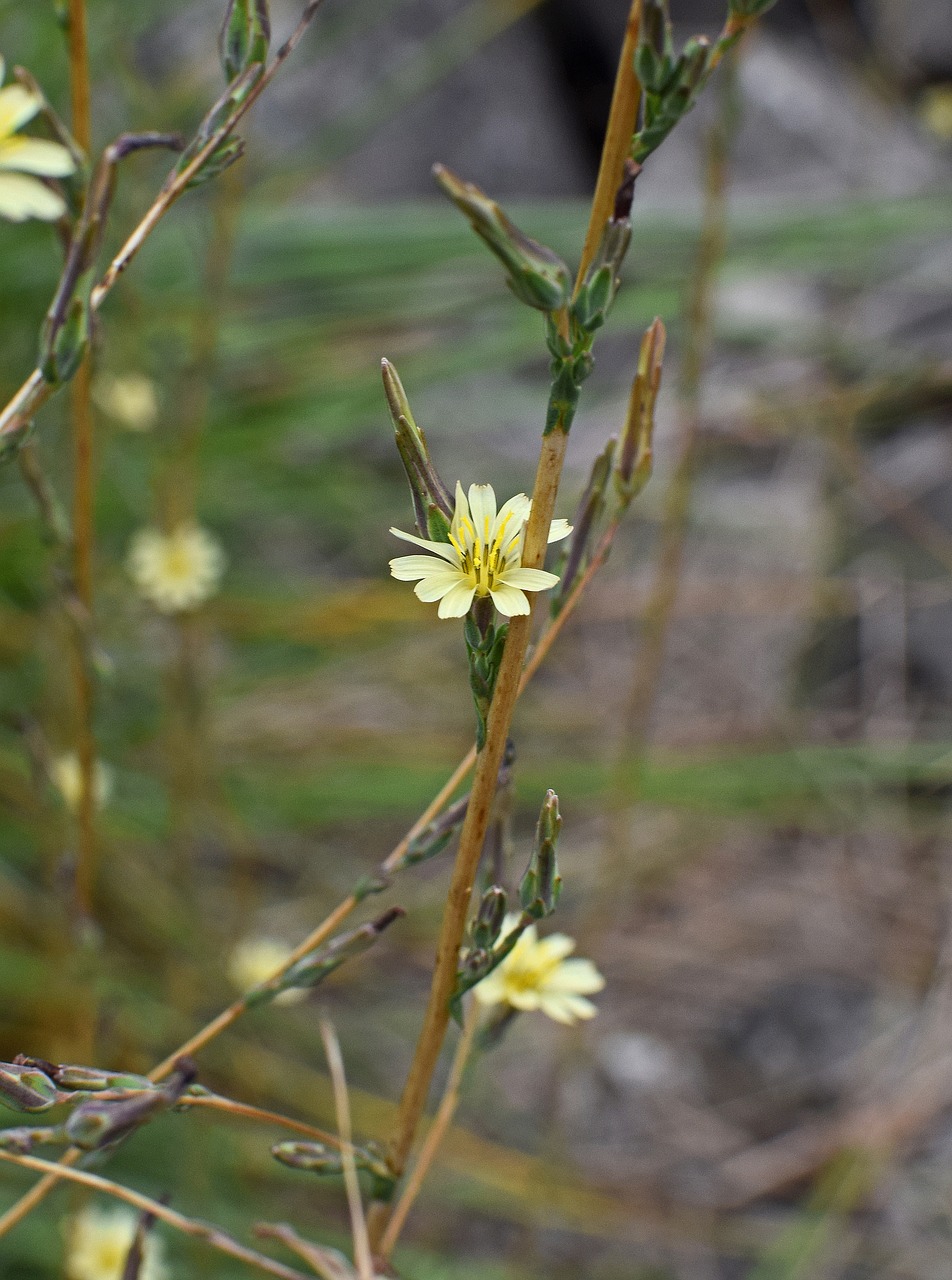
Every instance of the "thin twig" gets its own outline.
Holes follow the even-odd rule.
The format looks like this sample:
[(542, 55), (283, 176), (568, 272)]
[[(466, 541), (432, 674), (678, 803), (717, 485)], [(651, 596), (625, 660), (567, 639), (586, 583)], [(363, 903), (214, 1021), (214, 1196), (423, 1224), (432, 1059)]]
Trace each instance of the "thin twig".
[(297, 1133), (326, 1145), (336, 1147), (340, 1145), (340, 1141), (336, 1135), (304, 1122), (296, 1120), (283, 1114), (237, 1101), (221, 1095), (206, 1093), (193, 1095), (189, 1094), (183, 1095), (176, 1103), (176, 1108), (203, 1109), (210, 1109), (276, 1126)]
[(390, 1257), (454, 1115), (458, 1104), (461, 1084), (479, 1022), (479, 1006), (475, 1000), (471, 1000), (464, 1019), (463, 1029), (458, 1042), (441, 1102), (401, 1195), (381, 1240), (379, 1251), (383, 1258)]
[[(75, 886), (76, 907), (81, 916), (92, 918), (96, 852), (96, 814), (94, 780), (96, 749), (94, 726), (94, 684), (89, 656), (89, 637), (81, 628), (73, 627), (70, 638), (76, 724), (76, 740), (80, 782), (77, 809), (77, 862)], [(92, 565), (93, 554), (95, 481), (93, 466), (94, 431), (91, 398), (91, 357), (88, 350), (77, 369), (71, 388), (71, 413), (74, 464), (73, 487), (73, 577), (75, 593), (87, 623), (91, 620), (93, 604)], [(91, 148), (91, 95), (89, 73), (86, 0), (68, 0), (68, 43), (72, 133), (79, 147), (88, 155)]]
[(360, 1280), (374, 1280), (374, 1270), (353, 1149), (351, 1117), (342, 1056), (336, 1032), (328, 1020), (321, 1019), (320, 1030), (332, 1081), (343, 1171), (351, 1224), (354, 1260)]
[(309, 1280), (304, 1274), (243, 1245), (216, 1227), (187, 1217), (150, 1198), (99, 1175), (58, 1165), (36, 1157), (0, 1151), (0, 1159), (24, 1168), (45, 1173), (55, 1181), (63, 1179), (106, 1193), (163, 1222), (184, 1234), (203, 1241), (219, 1251), (284, 1280)]

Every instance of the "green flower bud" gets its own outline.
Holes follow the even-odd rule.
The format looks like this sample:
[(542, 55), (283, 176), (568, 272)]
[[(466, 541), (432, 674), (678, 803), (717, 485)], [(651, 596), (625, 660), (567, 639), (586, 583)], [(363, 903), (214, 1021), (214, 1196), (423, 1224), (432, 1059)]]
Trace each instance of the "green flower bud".
[(558, 871), (556, 849), (562, 821), (556, 793), (550, 789), (547, 793), (540, 812), (533, 853), (520, 885), (520, 899), (524, 914), (536, 920), (549, 916), (556, 907), (561, 891), (561, 878)]
[(643, 336), (639, 356), (638, 369), (632, 385), (626, 420), (616, 458), (614, 475), (616, 490), (623, 505), (627, 506), (644, 487), (651, 474), (653, 455), (653, 439), (656, 401), (660, 385), (666, 338), (666, 331), (662, 321), (657, 317)]
[(262, 70), (267, 57), (270, 40), (270, 20), (268, 12), (267, 0), (230, 0), (220, 35), (220, 54), (226, 79), (231, 82), (252, 64), (260, 64)]
[(463, 182), (442, 165), (435, 165), (433, 173), (443, 190), (469, 220), (473, 228), (508, 271), (508, 284), (518, 299), (528, 305), (544, 311), (554, 311), (566, 306), (571, 294), (572, 282), (568, 267), (553, 251), (529, 238), (509, 220), (498, 204), (487, 196), (474, 184)]
[(453, 498), (432, 463), (425, 436), (414, 420), (403, 386), (396, 369), (390, 362), (385, 359), (381, 361), (384, 386), (394, 428), (397, 447), (409, 482), (417, 527), (419, 535), (437, 541), (447, 541), (454, 508)]
[(42, 1112), (55, 1105), (58, 1100), (58, 1092), (52, 1078), (32, 1064), (0, 1063), (0, 1101), (12, 1110), (23, 1112)]

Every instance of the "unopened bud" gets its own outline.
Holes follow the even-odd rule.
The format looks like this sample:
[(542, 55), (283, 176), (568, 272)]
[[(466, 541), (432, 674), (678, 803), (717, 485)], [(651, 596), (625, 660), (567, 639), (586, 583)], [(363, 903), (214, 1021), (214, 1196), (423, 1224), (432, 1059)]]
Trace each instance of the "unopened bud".
[(283, 991), (316, 986), (343, 964), (368, 950), (377, 940), (382, 932), (405, 913), (401, 907), (392, 907), (376, 919), (337, 937), (327, 945), (300, 959), (286, 972), (248, 993), (245, 998), (248, 1008), (267, 1002)]
[(520, 885), (520, 900), (524, 913), (534, 919), (541, 919), (551, 914), (557, 904), (561, 891), (561, 879), (558, 869), (556, 850), (562, 822), (556, 793), (550, 789), (547, 793), (541, 809), (536, 832), (535, 845), (529, 865)]
[(528, 237), (507, 217), (498, 204), (473, 184), (462, 181), (442, 165), (436, 165), (432, 171), (442, 189), (465, 215), (476, 232), (507, 269), (509, 286), (519, 300), (542, 311), (555, 311), (565, 306), (569, 299), (572, 285), (568, 267), (553, 251)]
[(116, 1073), (79, 1065), (65, 1064), (54, 1067), (53, 1077), (59, 1087), (65, 1090), (94, 1092), (123, 1089), (145, 1091), (155, 1090), (156, 1086), (147, 1077), (129, 1073)]
[(482, 950), (490, 950), (499, 936), (506, 913), (507, 895), (499, 885), (492, 885), (483, 894), (476, 918), (473, 923), (471, 936), (473, 947)]
[(614, 474), (617, 493), (625, 507), (643, 488), (650, 476), (653, 462), (653, 440), (656, 402), (660, 385), (666, 338), (666, 331), (662, 321), (657, 317), (643, 336), (639, 354), (638, 369), (631, 389), (626, 420), (617, 454)]
[(270, 22), (266, 0), (230, 0), (220, 35), (220, 51), (223, 69), (227, 80), (231, 82), (251, 65), (256, 63), (263, 67), (267, 57), (270, 40)]
[(448, 533), (455, 503), (433, 464), (424, 433), (415, 422), (403, 386), (396, 369), (390, 362), (385, 359), (381, 362), (384, 387), (394, 427), (396, 443), (409, 482), (416, 521), (420, 536), (448, 542)]
[(174, 1105), (195, 1079), (196, 1069), (191, 1060), (182, 1058), (176, 1065), (176, 1070), (164, 1087), (131, 1094), (128, 1098), (115, 1101), (86, 1101), (77, 1106), (62, 1127), (71, 1142), (84, 1150), (96, 1150), (119, 1142), (159, 1113)]
[(300, 1142), (288, 1141), (274, 1145), (271, 1150), (272, 1155), (280, 1162), (292, 1168), (320, 1174), (341, 1174), (343, 1166), (340, 1152), (318, 1142)]
[(52, 1079), (45, 1073), (33, 1065), (10, 1063), (0, 1063), (0, 1101), (12, 1110), (23, 1112), (42, 1112), (55, 1105), (58, 1099), (58, 1091)]

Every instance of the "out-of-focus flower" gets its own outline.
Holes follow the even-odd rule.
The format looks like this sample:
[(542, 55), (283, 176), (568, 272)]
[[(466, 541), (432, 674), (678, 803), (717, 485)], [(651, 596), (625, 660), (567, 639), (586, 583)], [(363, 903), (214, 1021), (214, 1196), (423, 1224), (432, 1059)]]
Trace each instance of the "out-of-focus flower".
[[(49, 767), (51, 781), (69, 810), (75, 813), (79, 808), (82, 785), (79, 757), (73, 751), (59, 756), (52, 760)], [(101, 809), (108, 803), (113, 789), (114, 777), (112, 769), (102, 761), (95, 760), (93, 771), (93, 795), (96, 808)]]
[[(440, 601), (438, 612), (441, 618), (465, 616), (474, 598), (490, 596), (497, 611), (507, 617), (530, 612), (525, 592), (545, 590), (557, 584), (559, 576), (542, 570), (521, 567), (526, 525), (532, 505), (525, 493), (514, 496), (497, 512), (495, 492), (490, 485), (470, 485), (468, 499), (457, 482), (455, 509), (449, 531), (449, 542), (432, 541), (393, 528), (389, 531), (399, 538), (422, 547), (431, 554), (403, 556), (390, 561), (391, 575), (402, 581), (418, 581), (414, 591), (423, 602)], [(572, 531), (566, 520), (555, 520), (550, 527), (548, 542), (560, 540)]]
[[(122, 1208), (103, 1210), (91, 1206), (74, 1217), (68, 1225), (65, 1270), (67, 1280), (122, 1280), (126, 1261), (134, 1240), (139, 1217), (133, 1210)], [(171, 1274), (165, 1262), (161, 1242), (151, 1233), (146, 1237), (138, 1280), (168, 1280)]]
[[(476, 998), (484, 1005), (506, 1005), (520, 1011), (540, 1011), (557, 1022), (568, 1024), (593, 1017), (597, 1011), (596, 1006), (585, 997), (601, 990), (605, 984), (605, 979), (589, 959), (567, 959), (576, 947), (575, 940), (563, 934), (553, 934), (539, 940), (536, 925), (531, 925), (522, 933), (511, 953), (474, 990)], [(520, 917), (511, 915), (506, 918), (501, 935), (504, 939), (515, 927)]]
[(119, 375), (103, 374), (97, 377), (94, 387), (94, 398), (98, 406), (113, 420), (130, 431), (147, 432), (156, 425), (159, 409), (155, 385), (146, 375), (133, 372)]
[(145, 528), (135, 535), (128, 556), (128, 570), (140, 594), (162, 613), (172, 614), (193, 609), (202, 604), (216, 592), (226, 564), (225, 555), (219, 543), (207, 530), (195, 525), (180, 525), (168, 534), (154, 528)]
[[(289, 957), (292, 949), (280, 940), (265, 936), (253, 936), (241, 940), (232, 950), (228, 963), (228, 974), (233, 984), (243, 994), (270, 979)], [(299, 988), (292, 988), (281, 993), (274, 999), (274, 1003), (292, 1004), (304, 999), (308, 992)]]
[[(21, 85), (13, 84), (0, 89), (0, 215), (12, 221), (23, 221), (31, 217), (51, 221), (61, 216), (65, 210), (65, 204), (61, 196), (45, 185), (40, 179), (66, 177), (75, 171), (75, 163), (68, 149), (57, 142), (15, 135), (39, 112), (43, 104), (42, 98)], [(0, 84), (3, 80), (5, 68), (4, 60), (0, 57)]]
[(952, 141), (952, 83), (947, 82), (932, 85), (925, 90), (920, 99), (918, 108), (921, 120), (932, 133), (944, 141)]

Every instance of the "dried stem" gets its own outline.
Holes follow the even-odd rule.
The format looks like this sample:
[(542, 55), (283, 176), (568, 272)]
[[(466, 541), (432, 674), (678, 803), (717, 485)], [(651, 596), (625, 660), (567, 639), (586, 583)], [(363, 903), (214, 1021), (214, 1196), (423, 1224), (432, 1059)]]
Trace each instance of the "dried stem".
[(390, 1257), (454, 1115), (458, 1104), (463, 1075), (469, 1058), (479, 1021), (479, 1007), (475, 1000), (471, 1000), (464, 1019), (463, 1029), (458, 1042), (441, 1102), (398, 1202), (395, 1207), (380, 1244), (379, 1253), (384, 1258)]
[(279, 1113), (237, 1101), (221, 1095), (207, 1093), (194, 1095), (188, 1094), (181, 1097), (176, 1104), (176, 1108), (201, 1109), (210, 1109), (286, 1129), (329, 1146), (339, 1146), (340, 1142), (337, 1136), (314, 1126)]
[[(96, 841), (94, 779), (96, 749), (94, 727), (94, 683), (90, 664), (88, 631), (93, 609), (92, 560), (93, 556), (95, 483), (93, 457), (94, 436), (91, 397), (91, 357), (87, 351), (77, 371), (71, 387), (71, 409), (74, 464), (73, 489), (73, 576), (75, 591), (86, 626), (72, 628), (71, 651), (80, 786), (77, 807), (77, 835), (76, 908), (81, 916), (92, 917), (95, 875)], [(88, 54), (86, 0), (68, 0), (68, 44), (72, 135), (87, 156), (91, 148), (91, 101)]]
[(374, 1270), (353, 1150), (351, 1116), (342, 1056), (336, 1032), (328, 1020), (321, 1019), (320, 1030), (331, 1077), (340, 1142), (341, 1157), (350, 1217), (355, 1263), (360, 1280), (374, 1280)]
[(42, 1172), (55, 1182), (64, 1179), (110, 1195), (149, 1215), (188, 1236), (205, 1241), (210, 1246), (229, 1256), (283, 1280), (309, 1280), (304, 1274), (241, 1244), (216, 1227), (187, 1217), (150, 1198), (99, 1175), (55, 1164), (36, 1157), (0, 1151), (0, 1160), (31, 1170)]

